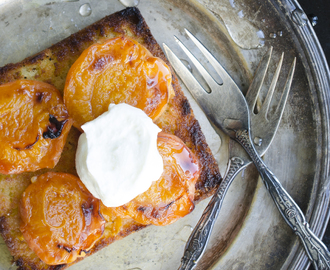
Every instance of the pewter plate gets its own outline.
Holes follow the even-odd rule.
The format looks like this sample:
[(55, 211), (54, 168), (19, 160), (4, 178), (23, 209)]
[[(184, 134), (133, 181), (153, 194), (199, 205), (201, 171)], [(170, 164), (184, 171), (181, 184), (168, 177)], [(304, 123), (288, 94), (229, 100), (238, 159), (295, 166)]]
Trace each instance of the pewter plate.
[[(329, 215), (327, 209), (329, 205), (329, 97), (330, 75), (324, 56), (313, 31), (298, 3), (290, 0), (267, 0), (260, 2), (256, 0), (166, 0), (125, 0), (129, 4), (136, 3), (159, 44), (166, 43), (189, 65), (187, 59), (174, 42), (173, 35), (177, 36), (194, 50), (182, 29), (187, 28), (209, 48), (232, 76), (243, 92), (246, 92), (260, 58), (270, 46), (274, 47), (274, 60), (271, 66), (272, 71), (282, 51), (286, 52), (282, 77), (284, 78), (294, 57), (297, 57), (297, 66), (291, 91), (280, 127), (273, 143), (265, 157), (266, 162), (306, 215), (312, 229), (319, 236), (323, 235)], [(196, 269), (305, 269), (308, 265), (308, 260), (297, 238), (282, 219), (252, 165), (236, 179), (228, 193), (207, 250)], [(105, 16), (124, 8), (123, 4), (117, 0), (0, 0), (0, 66), (19, 61), (44, 49)], [(70, 269), (129, 269), (134, 270), (175, 269), (179, 266), (185, 243), (206, 205), (207, 200), (198, 204), (193, 213), (173, 224), (165, 227), (149, 227), (109, 246), (71, 267)], [(181, 84), (190, 101), (223, 174), (227, 163), (228, 145), (226, 137), (219, 138), (208, 123), (204, 115)], [(2, 239), (0, 237), (0, 270), (15, 269), (11, 262), (11, 257)], [(193, 74), (197, 76), (196, 70), (192, 67)], [(282, 78), (279, 85), (285, 83)]]

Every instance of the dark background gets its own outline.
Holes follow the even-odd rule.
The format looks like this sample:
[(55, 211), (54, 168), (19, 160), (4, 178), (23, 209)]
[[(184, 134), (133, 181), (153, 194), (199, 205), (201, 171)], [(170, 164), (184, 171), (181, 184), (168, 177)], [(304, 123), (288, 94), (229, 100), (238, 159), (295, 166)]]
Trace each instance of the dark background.
[(302, 8), (309, 17), (310, 18), (313, 16), (317, 16), (318, 20), (316, 26), (315, 24), (314, 29), (317, 35), (322, 47), (327, 59), (328, 63), (330, 62), (330, 0), (298, 0)]
[[(311, 21), (314, 16), (314, 22), (317, 16), (317, 23), (314, 27), (314, 29), (327, 59), (329, 66), (330, 60), (330, 0), (298, 0), (302, 8), (307, 15)], [(329, 224), (322, 240), (330, 251), (330, 224)], [(315, 268), (311, 267), (310, 266), (310, 270)]]

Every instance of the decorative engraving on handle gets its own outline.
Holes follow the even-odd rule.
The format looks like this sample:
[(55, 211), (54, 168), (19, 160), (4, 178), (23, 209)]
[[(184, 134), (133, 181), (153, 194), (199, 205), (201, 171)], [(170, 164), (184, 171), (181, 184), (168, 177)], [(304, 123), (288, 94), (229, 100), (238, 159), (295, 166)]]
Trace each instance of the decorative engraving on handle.
[(290, 227), (294, 230), (295, 234), (299, 236), (304, 246), (306, 251), (309, 258), (313, 263), (315, 269), (322, 269), (320, 270), (330, 269), (330, 254), (325, 245), (314, 234), (310, 229), (309, 225), (300, 209), (293, 200), (287, 193), (278, 181), (274, 175), (274, 180), (270, 179), (271, 182), (267, 184), (271, 187), (269, 190), (271, 194), (274, 199), (276, 204), (284, 218)]
[(221, 183), (215, 195), (220, 199), (224, 197), (225, 193), (233, 179), (237, 174), (240, 170), (243, 165), (244, 165), (244, 161), (239, 157), (232, 157), (231, 160), (226, 176)]
[(322, 269), (320, 270), (330, 269), (330, 254), (326, 247), (319, 238), (315, 236), (313, 232), (309, 229), (309, 225), (306, 220), (301, 210), (291, 197), (285, 190), (272, 172), (268, 168), (253, 147), (247, 130), (238, 130), (236, 133), (236, 139), (248, 153), (256, 166), (265, 184), (281, 214), (287, 223), (300, 238), (304, 246), (308, 256), (314, 265), (315, 269)]
[(215, 222), (217, 218), (219, 213), (226, 193), (230, 185), (235, 177), (245, 165), (244, 161), (238, 157), (233, 157), (230, 161), (229, 168), (225, 177), (218, 188), (216, 192), (210, 201), (203, 213), (198, 223), (192, 233), (187, 243), (185, 248), (184, 255), (181, 260), (181, 264), (178, 270), (189, 270), (194, 268), (204, 252), (208, 242)]
[(249, 134), (248, 130), (240, 129), (241, 130), (237, 130), (235, 136), (236, 134), (236, 139), (243, 147), (249, 155), (254, 161), (260, 163), (257, 165), (262, 166), (264, 166), (259, 162), (258, 161), (258, 156), (259, 156), (253, 147)]

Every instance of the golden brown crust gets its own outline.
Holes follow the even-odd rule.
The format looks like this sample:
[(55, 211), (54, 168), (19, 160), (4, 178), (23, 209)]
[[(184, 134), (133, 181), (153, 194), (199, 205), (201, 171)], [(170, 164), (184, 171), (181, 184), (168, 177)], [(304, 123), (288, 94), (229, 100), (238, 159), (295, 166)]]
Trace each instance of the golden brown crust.
[[(101, 20), (47, 49), (16, 64), (8, 64), (0, 69), (0, 84), (19, 79), (29, 79), (43, 81), (54, 85), (63, 94), (66, 75), (70, 67), (82, 52), (86, 48), (92, 44), (119, 35), (127, 35), (144, 45), (153, 55), (161, 58), (169, 65), (160, 47), (152, 36), (149, 29), (137, 8), (129, 8), (108, 16)], [(218, 167), (206, 143), (198, 122), (195, 118), (188, 101), (181, 90), (177, 77), (173, 74), (173, 88), (176, 96), (171, 100), (162, 116), (157, 120), (157, 124), (166, 132), (174, 134), (184, 141), (197, 157), (202, 168), (200, 177), (196, 184), (195, 202), (213, 194), (221, 179)], [(41, 170), (34, 173), (25, 173), (18, 175), (0, 175), (0, 231), (19, 269), (62, 269), (69, 265), (47, 266), (29, 249), (19, 229), (20, 218), (18, 211), (18, 205), (21, 195), (30, 182), (31, 176), (38, 175), (51, 170)], [(131, 220), (126, 220), (121, 224), (119, 232), (113, 232), (110, 225), (106, 227), (102, 237), (91, 250), (91, 254), (109, 244), (145, 227)], [(61, 158), (58, 164), (52, 171), (68, 172), (76, 175), (74, 167), (74, 157), (79, 131), (73, 128), (70, 132)]]

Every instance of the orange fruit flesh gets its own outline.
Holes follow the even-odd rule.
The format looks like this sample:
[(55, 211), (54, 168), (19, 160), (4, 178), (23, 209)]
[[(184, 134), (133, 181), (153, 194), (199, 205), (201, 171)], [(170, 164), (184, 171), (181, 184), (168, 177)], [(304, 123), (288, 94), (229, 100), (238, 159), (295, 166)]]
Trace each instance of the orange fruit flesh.
[(158, 149), (163, 159), (164, 165), (164, 170), (160, 179), (154, 182), (147, 191), (139, 195), (129, 202), (119, 207), (109, 208), (101, 204), (101, 213), (105, 216), (110, 216), (114, 214), (122, 218), (132, 218), (136, 221), (143, 224), (165, 225), (170, 224), (191, 212), (194, 208), (194, 198), (195, 184), (199, 176), (199, 165), (197, 160), (187, 146), (177, 137), (160, 131), (158, 138)]
[(103, 232), (105, 222), (102, 216), (99, 215), (99, 205), (100, 201), (91, 195), (80, 180), (75, 176), (65, 173), (56, 173), (50, 172), (41, 175), (37, 178), (36, 182), (31, 184), (24, 192), (20, 204), (21, 222), (20, 229), (29, 246), (37, 255), (41, 260), (50, 265), (54, 265), (73, 262), (80, 256), (84, 256), (85, 254), (101, 236)]
[(94, 119), (103, 113), (107, 111), (110, 103), (126, 103), (141, 109), (150, 117), (155, 120), (161, 115), (169, 99), (173, 94), (173, 90), (171, 84), (171, 73), (169, 68), (161, 59), (152, 56), (150, 52), (143, 46), (136, 42), (126, 37), (117, 37), (100, 44), (96, 44), (86, 49), (71, 67), (67, 76), (64, 92), (64, 101), (68, 109), (70, 115), (74, 120), (74, 124), (78, 129), (85, 123)]
[(57, 163), (60, 157), (68, 133), (72, 125), (72, 121), (69, 117), (66, 109), (59, 92), (56, 88), (48, 84), (42, 82), (26, 80), (18, 80), (0, 86), (0, 173), (7, 174), (15, 174), (27, 171), (35, 171), (42, 168), (53, 168)]

